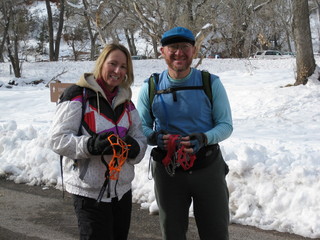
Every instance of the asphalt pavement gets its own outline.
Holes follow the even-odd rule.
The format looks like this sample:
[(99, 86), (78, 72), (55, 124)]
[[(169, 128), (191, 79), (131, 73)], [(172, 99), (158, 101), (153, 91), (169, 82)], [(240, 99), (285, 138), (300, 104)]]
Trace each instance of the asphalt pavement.
[[(74, 212), (71, 197), (67, 192), (62, 199), (62, 192), (56, 189), (38, 186), (30, 186), (23, 184), (17, 184), (0, 177), (0, 240), (74, 240), (79, 239), (78, 235), (77, 222)], [(132, 217), (129, 238), (129, 240), (161, 240), (161, 236), (158, 219), (158, 215), (150, 215), (148, 211), (140, 208), (140, 205), (135, 203), (133, 207)], [(304, 240), (311, 239), (291, 234), (272, 231), (264, 231), (253, 227), (231, 224), (229, 228), (230, 232), (230, 240)], [(198, 240), (199, 238), (194, 219), (190, 217), (189, 229), (187, 237), (188, 240)]]

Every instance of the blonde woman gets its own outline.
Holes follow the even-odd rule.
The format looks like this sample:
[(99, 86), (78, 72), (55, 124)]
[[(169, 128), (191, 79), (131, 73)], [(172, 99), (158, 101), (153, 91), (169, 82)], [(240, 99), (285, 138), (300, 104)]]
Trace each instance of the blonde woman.
[[(130, 54), (126, 48), (119, 44), (110, 44), (105, 47), (97, 59), (93, 73), (85, 73), (75, 85), (65, 90), (60, 98), (51, 130), (51, 146), (54, 151), (63, 157), (63, 174), (66, 191), (73, 195), (75, 211), (77, 216), (80, 235), (80, 239), (103, 239), (122, 240), (127, 238), (130, 225), (132, 202), (131, 183), (134, 177), (134, 165), (142, 161), (146, 148), (146, 139), (142, 133), (141, 122), (137, 111), (131, 100), (132, 93), (130, 87), (134, 81), (132, 61)], [(122, 158), (123, 164), (116, 177), (111, 176), (110, 162), (114, 160), (114, 155), (122, 153)], [(120, 142), (123, 144), (117, 145), (112, 145)], [(120, 163), (116, 163), (116, 168)]]

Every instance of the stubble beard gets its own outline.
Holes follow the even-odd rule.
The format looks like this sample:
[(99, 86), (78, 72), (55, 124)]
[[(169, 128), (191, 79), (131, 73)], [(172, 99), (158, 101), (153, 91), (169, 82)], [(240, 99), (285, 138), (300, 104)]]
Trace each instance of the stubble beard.
[(174, 65), (170, 59), (168, 60), (169, 59), (165, 59), (167, 64), (170, 69), (178, 73), (183, 72), (189, 69), (192, 63), (192, 59), (187, 61), (184, 65), (178, 66), (178, 67)]

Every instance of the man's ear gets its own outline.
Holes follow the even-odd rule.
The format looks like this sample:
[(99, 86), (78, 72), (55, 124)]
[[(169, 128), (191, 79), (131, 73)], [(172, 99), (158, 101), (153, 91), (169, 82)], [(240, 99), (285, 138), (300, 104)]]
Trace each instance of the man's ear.
[(197, 58), (198, 53), (196, 45), (195, 47), (194, 45), (193, 52), (194, 50), (193, 54), (193, 58)]
[(164, 47), (160, 47), (160, 52), (163, 57), (164, 54)]

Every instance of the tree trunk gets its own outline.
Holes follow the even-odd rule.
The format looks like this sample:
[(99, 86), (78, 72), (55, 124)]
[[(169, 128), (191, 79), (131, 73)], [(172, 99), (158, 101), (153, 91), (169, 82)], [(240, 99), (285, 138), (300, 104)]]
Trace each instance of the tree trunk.
[[(4, 14), (5, 24), (5, 26), (4, 31), (2, 35), (3, 38), (0, 45), (0, 62), (4, 62), (3, 52), (5, 44), (9, 29), (10, 23), (10, 19), (9, 14)], [(5, 3), (1, 3), (3, 4), (3, 9), (6, 9)], [(4, 13), (7, 13), (5, 12), (9, 10), (4, 10)]]
[(137, 53), (134, 41), (134, 37), (132, 33), (131, 33), (129, 29), (125, 28), (124, 27), (125, 36), (129, 47), (130, 53), (132, 56), (137, 55)]
[(130, 31), (131, 40), (132, 50), (134, 55), (137, 55), (137, 51), (134, 39), (134, 32), (132, 31)]
[(315, 63), (313, 52), (310, 27), (309, 14), (308, 0), (300, 0), (298, 1), (292, 1), (293, 7), (293, 32), (295, 41), (296, 49), (296, 66), (297, 70), (296, 81), (294, 85), (306, 84), (309, 76), (313, 74), (316, 66)]
[[(7, 35), (7, 45), (8, 55), (14, 71), (14, 74), (16, 78), (20, 78), (21, 76), (21, 72), (19, 59), (18, 54), (18, 41), (17, 37), (15, 37), (14, 42), (13, 40), (14, 46), (13, 45), (14, 50), (12, 52), (12, 47), (9, 35)], [(18, 35), (14, 35), (16, 36)]]
[(52, 61), (54, 60), (54, 42), (53, 25), (52, 12), (50, 2), (49, 0), (46, 0), (46, 6), (48, 18), (48, 25), (49, 43), (49, 60)]
[(84, 10), (85, 11), (83, 11), (86, 23), (86, 24), (88, 31), (89, 34), (91, 47), (90, 48), (90, 59), (92, 62), (95, 58), (96, 50), (96, 40), (98, 35), (94, 35), (91, 25), (90, 18), (88, 15), (87, 10), (88, 9), (87, 2), (84, 0), (83, 0)]
[(62, 33), (64, 22), (64, 14), (65, 4), (64, 0), (60, 0), (60, 9), (59, 20), (59, 24), (57, 33), (55, 41), (54, 56), (54, 61), (58, 61), (59, 59), (60, 45)]
[[(13, 41), (11, 37), (10, 39), (10, 34), (8, 33), (6, 37), (6, 42), (8, 54), (8, 56), (12, 65), (14, 72), (14, 74), (16, 78), (20, 78), (21, 76), (21, 71), (19, 57), (18, 51), (19, 49), (19, 45), (18, 32), (15, 28), (11, 30), (16, 34), (13, 34)], [(13, 21), (11, 22), (15, 23), (14, 16), (15, 18), (15, 15), (13, 11), (13, 7), (11, 2), (7, 14), (8, 18), (8, 22)]]
[(157, 38), (156, 40), (153, 36), (152, 38), (152, 44), (154, 53), (155, 59), (158, 59), (159, 55), (160, 55), (158, 51), (158, 45)]

